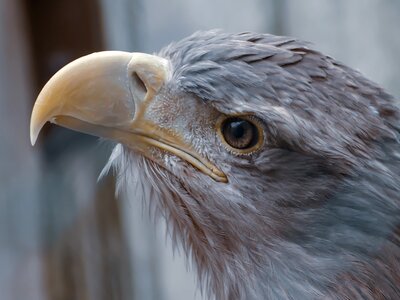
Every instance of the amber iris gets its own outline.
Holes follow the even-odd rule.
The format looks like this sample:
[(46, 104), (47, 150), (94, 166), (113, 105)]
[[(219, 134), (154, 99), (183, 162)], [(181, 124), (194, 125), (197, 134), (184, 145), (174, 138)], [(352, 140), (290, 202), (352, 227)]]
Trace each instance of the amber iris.
[(227, 144), (233, 148), (242, 150), (251, 148), (257, 144), (259, 139), (259, 132), (257, 127), (249, 120), (238, 117), (234, 117), (228, 118), (222, 123), (222, 129), (221, 127), (222, 134)]

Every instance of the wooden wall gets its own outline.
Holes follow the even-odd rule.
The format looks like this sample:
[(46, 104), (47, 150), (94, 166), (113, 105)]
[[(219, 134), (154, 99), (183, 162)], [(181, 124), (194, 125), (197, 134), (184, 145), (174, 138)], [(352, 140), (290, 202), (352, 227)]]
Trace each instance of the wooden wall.
[(265, 0), (231, 1), (213, 0), (173, 1), (151, 0), (1, 0), (0, 5), (0, 299), (11, 300), (29, 299), (38, 300), (102, 299), (159, 300), (202, 299), (196, 290), (195, 273), (186, 270), (184, 259), (178, 254), (173, 256), (170, 243), (165, 241), (163, 225), (154, 225), (133, 196), (114, 199), (114, 179), (109, 177), (97, 184), (97, 177), (108, 156), (110, 146), (98, 144), (97, 139), (52, 126), (47, 126), (34, 149), (29, 143), (29, 121), (31, 108), (38, 91), (51, 75), (63, 65), (84, 54), (105, 49), (154, 52), (170, 41), (177, 40), (197, 30), (221, 28), (227, 31), (244, 31), (248, 30), (297, 36), (313, 42), (319, 48), (364, 73), (400, 98), (398, 55), (400, 51), (400, 39), (397, 30), (400, 26), (400, 2), (396, 0), (379, 1), (375, 0)]
[(0, 4), (0, 299), (25, 299), (28, 294), (30, 299), (39, 300), (43, 298), (39, 244), (40, 236), (40, 200), (37, 195), (40, 177), (39, 151), (32, 151), (29, 140), (29, 118), (31, 106), (30, 98), (33, 90), (32, 79), (32, 67), (29, 52), (28, 36), (23, 11), (17, 0), (2, 0)]

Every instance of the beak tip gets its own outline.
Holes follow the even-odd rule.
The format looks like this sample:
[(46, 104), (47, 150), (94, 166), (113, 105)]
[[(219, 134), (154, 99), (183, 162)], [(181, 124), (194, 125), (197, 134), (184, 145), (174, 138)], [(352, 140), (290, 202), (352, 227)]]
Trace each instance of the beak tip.
[(36, 101), (32, 110), (31, 118), (30, 123), (30, 141), (32, 145), (33, 146), (34, 146), (41, 130), (47, 121), (48, 122), (51, 118), (52, 114), (52, 110), (49, 110), (49, 106), (47, 105), (43, 105), (40, 99), (40, 94), (38, 98)]
[(34, 114), (33, 112), (30, 126), (30, 141), (32, 146), (34, 146), (37, 140), (39, 134), (42, 128), (46, 122), (38, 122), (37, 117), (36, 119)]
[(38, 133), (34, 131), (32, 127), (31, 126), (30, 135), (30, 141), (32, 146), (34, 146), (37, 140), (38, 134)]

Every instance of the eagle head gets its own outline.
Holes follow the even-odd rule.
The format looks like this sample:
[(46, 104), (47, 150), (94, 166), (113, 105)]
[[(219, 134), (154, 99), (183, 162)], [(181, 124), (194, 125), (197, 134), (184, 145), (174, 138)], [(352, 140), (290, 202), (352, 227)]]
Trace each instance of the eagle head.
[(400, 291), (400, 183), (399, 110), (392, 96), (354, 70), (315, 50), (307, 43), (292, 38), (252, 33), (227, 34), (217, 30), (198, 33), (168, 46), (155, 55), (109, 51), (91, 54), (70, 63), (53, 76), (40, 93), (33, 110), (31, 122), (31, 138), (34, 143), (42, 126), (48, 121), (62, 126), (118, 142), (107, 166), (116, 169), (120, 186), (132, 186), (130, 198), (139, 198), (152, 205), (168, 222), (172, 238), (182, 245), (188, 257), (194, 260), (201, 283), (211, 296), (222, 299), (398, 299)]

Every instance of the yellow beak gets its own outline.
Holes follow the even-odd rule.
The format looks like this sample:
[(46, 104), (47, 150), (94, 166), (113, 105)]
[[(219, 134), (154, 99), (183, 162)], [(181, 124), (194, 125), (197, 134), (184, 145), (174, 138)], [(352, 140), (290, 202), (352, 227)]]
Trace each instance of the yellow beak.
[(193, 151), (191, 147), (178, 138), (179, 134), (173, 134), (160, 130), (157, 125), (145, 119), (144, 116), (149, 103), (168, 79), (169, 73), (169, 62), (161, 57), (140, 53), (131, 53), (115, 51), (107, 51), (89, 55), (78, 59), (69, 64), (56, 73), (48, 82), (40, 93), (32, 111), (30, 133), (32, 146), (36, 142), (39, 132), (47, 121), (78, 131), (114, 140), (148, 156), (148, 147), (156, 147), (174, 154), (188, 162), (201, 171), (217, 181), (227, 182), (226, 175), (205, 158)]

